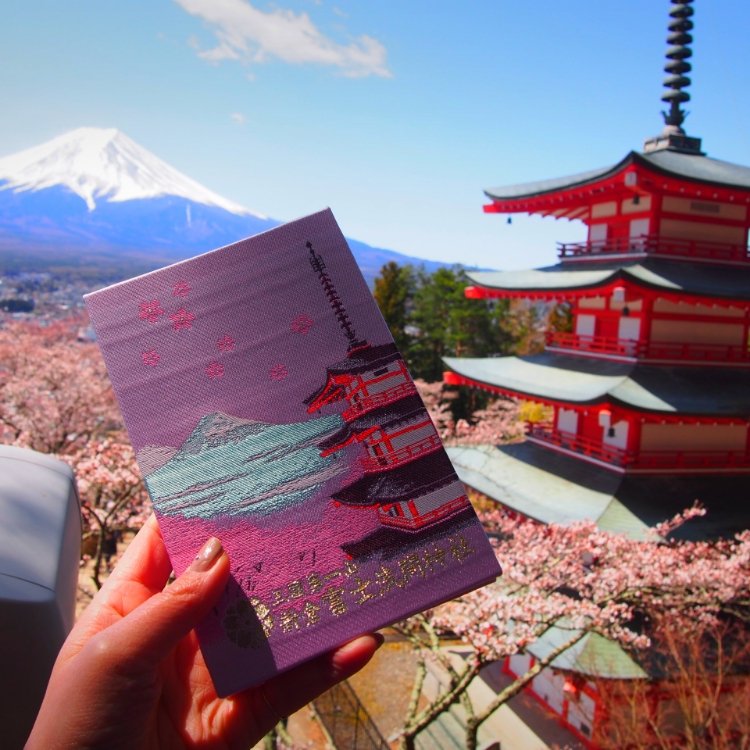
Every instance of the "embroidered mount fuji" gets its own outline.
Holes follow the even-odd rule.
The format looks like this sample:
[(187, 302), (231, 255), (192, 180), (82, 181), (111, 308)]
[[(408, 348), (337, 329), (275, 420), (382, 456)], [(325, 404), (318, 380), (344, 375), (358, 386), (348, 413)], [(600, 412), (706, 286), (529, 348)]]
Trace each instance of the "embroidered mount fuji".
[(85, 299), (176, 573), (183, 572), (207, 536), (218, 535), (230, 556), (233, 577), (219, 604), (198, 628), (199, 640), (219, 695), (227, 695), (260, 682), (345, 641), (483, 585), (500, 574), (498, 564), (397, 349), (330, 211), (323, 211), (252, 238), (90, 294)]

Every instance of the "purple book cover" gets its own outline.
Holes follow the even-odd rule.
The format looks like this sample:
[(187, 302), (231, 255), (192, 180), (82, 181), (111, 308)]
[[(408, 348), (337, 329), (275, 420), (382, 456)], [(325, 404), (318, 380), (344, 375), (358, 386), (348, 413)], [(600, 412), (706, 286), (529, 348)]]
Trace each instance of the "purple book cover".
[(232, 579), (220, 603), (198, 629), (201, 646), (219, 694), (227, 695), (253, 685), (362, 633), (384, 626), (491, 581), (499, 574), (499, 566), (387, 328), (330, 210), (326, 210), (249, 239), (87, 295), (86, 303), (177, 575), (185, 569), (208, 536), (218, 535), (231, 557)]

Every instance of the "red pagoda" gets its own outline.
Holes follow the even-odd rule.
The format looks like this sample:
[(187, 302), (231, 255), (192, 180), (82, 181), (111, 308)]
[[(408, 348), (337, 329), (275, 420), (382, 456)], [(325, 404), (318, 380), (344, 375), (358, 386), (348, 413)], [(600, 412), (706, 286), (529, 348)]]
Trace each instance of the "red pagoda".
[[(377, 345), (358, 339), (344, 306), (329, 275), (322, 258), (308, 242), (309, 259), (349, 344), (345, 359), (328, 367), (325, 384), (306, 399), (308, 413), (312, 414), (331, 404), (345, 402), (342, 427), (319, 444), (322, 456), (330, 455), (358, 442), (362, 449), (359, 479), (331, 494), (334, 502), (375, 510), (381, 526), (392, 532), (417, 532), (463, 513), (473, 514), (462, 484), (457, 478), (434, 426), (424, 407), (400, 354), (393, 343)], [(376, 532), (376, 536), (346, 549), (353, 554), (366, 553), (389, 541), (390, 535)]]
[[(448, 449), (461, 480), (512, 511), (545, 523), (591, 519), (604, 529), (643, 538), (646, 528), (699, 501), (708, 514), (683, 526), (678, 534), (695, 539), (730, 536), (749, 527), (750, 513), (744, 503), (750, 491), (750, 168), (707, 157), (699, 139), (686, 135), (683, 126), (689, 84), (692, 0), (672, 0), (663, 132), (613, 165), (566, 177), (485, 190), (490, 214), (524, 213), (583, 221), (587, 228), (586, 242), (559, 245), (557, 265), (534, 270), (467, 273), (474, 284), (465, 293), (476, 299), (518, 299), (571, 305), (572, 330), (547, 333), (545, 351), (533, 356), (477, 359), (447, 358), (446, 383), (479, 388), (493, 394), (546, 404), (552, 417), (548, 423), (531, 425), (524, 443)], [(588, 747), (595, 747), (600, 703), (588, 675), (626, 680), (646, 677), (640, 667), (614, 645), (589, 634), (576, 652), (566, 653), (534, 679), (530, 689)], [(499, 666), (510, 674), (524, 673), (534, 659), (553, 648), (558, 636), (553, 628), (528, 651)], [(567, 684), (577, 684), (575, 700)]]
[(729, 535), (747, 527), (750, 515), (737, 501), (750, 492), (750, 266), (750, 168), (710, 158), (702, 152), (700, 139), (687, 136), (682, 128), (686, 93), (692, 8), (687, 1), (672, 4), (665, 100), (669, 105), (662, 134), (646, 141), (643, 152), (631, 152), (616, 164), (567, 177), (486, 190), (488, 214), (528, 213), (583, 221), (589, 230), (586, 242), (559, 245), (557, 265), (530, 271), (468, 273), (475, 285), (465, 291), (472, 298), (514, 298), (571, 304), (573, 324), (571, 332), (548, 332), (545, 351), (537, 356), (481, 359), (447, 359), (446, 382), (549, 405), (553, 416), (549, 423), (533, 425), (524, 444), (484, 449), (454, 449), (451, 454), (460, 475), (468, 484), (521, 513), (547, 522), (589, 517), (605, 528), (634, 534), (699, 499), (709, 510), (705, 520), (685, 528), (684, 533), (695, 536)]

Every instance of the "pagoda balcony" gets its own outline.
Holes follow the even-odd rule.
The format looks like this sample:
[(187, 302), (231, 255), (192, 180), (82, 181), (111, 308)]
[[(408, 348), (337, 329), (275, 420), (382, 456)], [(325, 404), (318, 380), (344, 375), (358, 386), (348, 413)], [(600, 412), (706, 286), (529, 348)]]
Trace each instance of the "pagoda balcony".
[(743, 244), (728, 244), (686, 239), (662, 237), (657, 235), (645, 235), (635, 238), (620, 238), (574, 243), (558, 243), (558, 257), (564, 261), (606, 260), (610, 256), (641, 258), (649, 256), (698, 260), (722, 263), (750, 263), (750, 248)]
[(410, 382), (398, 384), (398, 386), (376, 394), (364, 397), (358, 401), (352, 403), (342, 414), (343, 420), (350, 421), (376, 408), (381, 408), (394, 402), (406, 397), (417, 393), (416, 386)]
[(557, 430), (547, 423), (530, 424), (527, 434), (527, 440), (540, 444), (572, 452), (584, 457), (616, 467), (623, 468), (629, 463), (630, 456), (627, 451), (614, 447), (605, 445), (601, 442)]
[(708, 471), (750, 471), (750, 455), (744, 451), (673, 451), (667, 450), (634, 452), (624, 450), (593, 440), (554, 429), (549, 423), (531, 425), (527, 433), (527, 439), (538, 444), (575, 453), (586, 459), (606, 464), (616, 470), (637, 473), (651, 473), (682, 471), (686, 473)]
[(575, 333), (549, 331), (546, 335), (546, 345), (548, 349), (561, 349), (576, 353), (620, 357), (634, 360), (653, 361), (683, 361), (687, 363), (750, 363), (750, 351), (745, 346), (699, 343), (648, 342), (599, 336), (583, 336)]
[(438, 435), (434, 434), (412, 444), (379, 456), (369, 456), (360, 460), (363, 470), (368, 473), (385, 471), (389, 471), (441, 448), (442, 444)]

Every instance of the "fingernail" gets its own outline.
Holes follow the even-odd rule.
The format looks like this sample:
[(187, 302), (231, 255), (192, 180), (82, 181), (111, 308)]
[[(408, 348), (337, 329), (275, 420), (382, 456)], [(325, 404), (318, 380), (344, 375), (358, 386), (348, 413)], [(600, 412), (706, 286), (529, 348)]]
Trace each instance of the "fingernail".
[(208, 539), (194, 559), (190, 566), (190, 571), (204, 572), (208, 571), (213, 565), (223, 552), (223, 548), (219, 538), (212, 537)]

